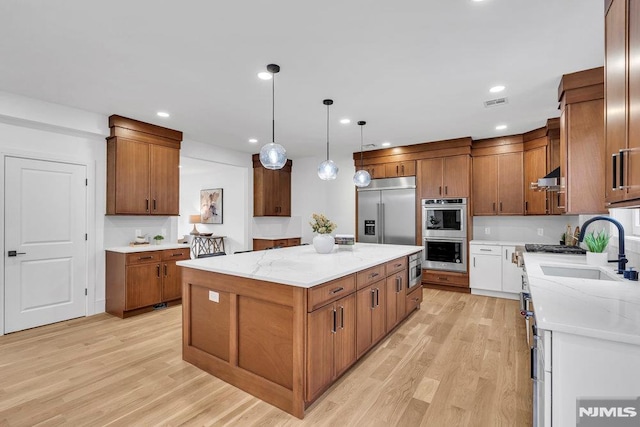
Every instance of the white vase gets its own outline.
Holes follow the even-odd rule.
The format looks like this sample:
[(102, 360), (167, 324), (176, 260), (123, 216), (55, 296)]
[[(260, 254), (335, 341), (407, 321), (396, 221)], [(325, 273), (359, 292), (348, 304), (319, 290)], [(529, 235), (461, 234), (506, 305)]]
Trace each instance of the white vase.
[(322, 254), (326, 254), (331, 253), (334, 247), (335, 242), (334, 237), (329, 234), (317, 234), (313, 239), (313, 245), (317, 253)]
[(606, 252), (600, 253), (596, 253), (588, 251), (587, 250), (586, 257), (586, 261), (588, 265), (599, 266), (607, 266), (608, 264), (608, 253)]

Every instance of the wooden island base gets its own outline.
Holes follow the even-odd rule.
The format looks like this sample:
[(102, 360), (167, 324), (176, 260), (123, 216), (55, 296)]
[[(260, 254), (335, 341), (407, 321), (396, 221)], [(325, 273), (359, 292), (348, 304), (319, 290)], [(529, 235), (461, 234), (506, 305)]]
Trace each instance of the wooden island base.
[(306, 408), (352, 365), (420, 305), (422, 298), (422, 286), (416, 286), (407, 290), (407, 256), (400, 258), (309, 288), (264, 281), (193, 268), (183, 267), (183, 359), (225, 381), (301, 419)]

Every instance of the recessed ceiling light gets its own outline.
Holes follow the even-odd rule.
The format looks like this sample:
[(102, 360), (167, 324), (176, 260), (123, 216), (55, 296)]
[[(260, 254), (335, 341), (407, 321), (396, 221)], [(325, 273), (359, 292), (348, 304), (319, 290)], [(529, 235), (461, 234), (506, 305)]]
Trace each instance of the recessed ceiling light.
[(347, 118), (344, 118), (340, 120), (340, 123), (343, 124), (348, 124), (352, 121), (351, 120)]
[(254, 138), (250, 138), (248, 141), (248, 142), (253, 143), (257, 143), (258, 141), (258, 140)]
[(157, 111), (157, 115), (160, 117), (166, 118), (171, 116), (170, 115), (170, 114), (166, 112), (159, 111), (158, 113)]
[(494, 128), (497, 130), (503, 130), (507, 128), (507, 125), (499, 125)]
[(259, 74), (258, 72), (258, 77), (263, 80), (268, 80), (272, 79), (273, 76), (272, 73), (268, 72), (260, 72)]
[(506, 87), (502, 85), (498, 85), (493, 87), (492, 87), (488, 90), (492, 93), (495, 93), (503, 91), (505, 88)]
[(389, 142), (383, 142), (381, 145), (384, 147), (390, 146), (392, 144)]

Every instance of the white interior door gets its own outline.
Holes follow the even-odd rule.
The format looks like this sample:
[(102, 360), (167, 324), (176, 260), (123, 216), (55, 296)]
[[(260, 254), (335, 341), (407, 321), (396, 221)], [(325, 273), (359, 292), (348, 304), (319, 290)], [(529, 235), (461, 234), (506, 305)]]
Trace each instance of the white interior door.
[(30, 328), (86, 315), (86, 301), (85, 290), (87, 277), (86, 230), (86, 167), (82, 165), (12, 157), (5, 157), (5, 303), (4, 312), (6, 333)]

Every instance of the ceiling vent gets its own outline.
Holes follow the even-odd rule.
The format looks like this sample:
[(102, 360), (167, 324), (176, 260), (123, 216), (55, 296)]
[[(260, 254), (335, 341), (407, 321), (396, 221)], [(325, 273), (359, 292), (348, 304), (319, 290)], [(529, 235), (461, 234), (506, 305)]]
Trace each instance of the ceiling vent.
[(502, 98), (498, 98), (490, 100), (484, 102), (484, 104), (486, 108), (498, 106), (503, 105), (508, 103), (508, 101), (506, 97)]

